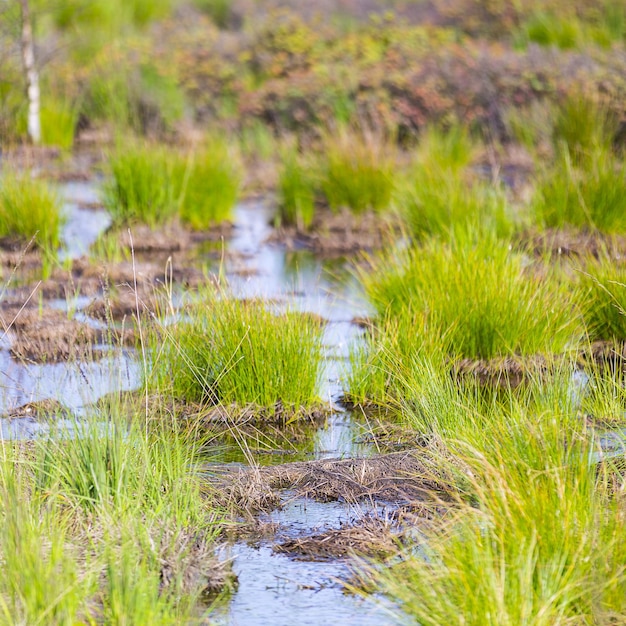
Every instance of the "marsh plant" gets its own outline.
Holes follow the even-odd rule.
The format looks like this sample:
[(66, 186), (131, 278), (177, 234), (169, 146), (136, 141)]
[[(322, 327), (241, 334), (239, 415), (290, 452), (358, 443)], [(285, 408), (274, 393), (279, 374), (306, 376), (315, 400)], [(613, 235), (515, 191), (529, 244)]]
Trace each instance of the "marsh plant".
[(319, 186), (314, 165), (311, 160), (307, 160), (294, 149), (284, 149), (281, 158), (281, 166), (279, 174), (278, 189), (279, 201), (276, 221), (277, 225), (294, 226), (302, 230), (308, 229), (312, 224), (315, 214), (316, 191)]
[(121, 147), (109, 159), (111, 179), (105, 187), (105, 203), (115, 222), (119, 224), (137, 222), (146, 223), (152, 226), (163, 224), (177, 216), (194, 229), (205, 229), (230, 218), (238, 194), (240, 183), (240, 172), (223, 143), (214, 142), (199, 150), (185, 153), (160, 145), (138, 142)]
[(279, 405), (290, 411), (311, 408), (317, 401), (317, 387), (321, 358), (321, 327), (318, 320), (304, 314), (292, 312), (278, 314), (268, 309), (264, 303), (256, 301), (241, 301), (236, 299), (209, 297), (205, 302), (194, 305), (186, 317), (174, 325), (163, 327), (154, 341), (151, 351), (152, 369), (148, 377), (148, 385), (162, 392), (170, 392), (176, 397), (188, 402), (245, 406), (253, 405), (272, 410)]
[(585, 323), (590, 340), (625, 341), (626, 335), (626, 268), (615, 259), (605, 253), (597, 260), (589, 260), (579, 271), (579, 278)]
[(184, 180), (179, 172), (175, 172), (177, 163), (170, 150), (164, 146), (155, 145), (139, 142), (132, 142), (117, 149), (109, 158), (110, 179), (104, 187), (105, 197), (105, 204), (115, 223), (120, 224), (139, 222), (155, 226), (164, 223), (177, 215), (179, 209)]
[(468, 482), (456, 505), (454, 514), (436, 526), (402, 562), (379, 575), (385, 590), (420, 624), (457, 623), (460, 615), (466, 624), (551, 624), (584, 621), (603, 623), (606, 615), (624, 615), (626, 582), (624, 571), (626, 552), (622, 539), (623, 513), (619, 498), (613, 497), (615, 470), (610, 461), (598, 467), (593, 460), (594, 438), (576, 412), (560, 404), (567, 392), (564, 378), (553, 384), (538, 384), (523, 398), (510, 397), (506, 403), (486, 403), (481, 410), (451, 403), (445, 419), (457, 413), (458, 425), (447, 441), (457, 460), (464, 465)]
[(606, 147), (595, 147), (581, 156), (562, 149), (554, 166), (548, 170), (539, 183), (533, 203), (533, 207), (536, 220), (545, 227), (561, 227), (568, 225), (593, 229), (608, 233), (626, 232), (626, 168), (623, 162)]
[(581, 395), (580, 410), (587, 420), (602, 427), (623, 428), (626, 421), (626, 376), (622, 367), (623, 359), (616, 356), (614, 364), (594, 364), (585, 369), (584, 373), (586, 377), (584, 389)]
[(570, 153), (584, 159), (585, 155), (594, 158), (593, 150), (610, 148), (618, 129), (618, 121), (616, 115), (603, 103), (587, 95), (580, 93), (574, 93), (567, 96), (556, 108), (554, 112), (553, 141), (556, 147), (564, 145)]
[(454, 356), (487, 359), (497, 355), (532, 354), (543, 351), (561, 352), (582, 333), (576, 299), (551, 276), (534, 276), (531, 268), (526, 267), (522, 256), (511, 251), (506, 243), (498, 241), (495, 236), (487, 237), (466, 235), (446, 245), (431, 241), (422, 247), (381, 257), (374, 265), (373, 271), (362, 274), (366, 290), (380, 316), (388, 314), (400, 316), (407, 310), (424, 315), (426, 338), (445, 336)]
[(426, 130), (420, 142), (414, 164), (408, 174), (404, 187), (398, 191), (399, 204), (412, 236), (417, 240), (433, 235), (448, 239), (454, 236), (454, 230), (471, 227), (492, 231), (502, 236), (510, 234), (512, 226), (504, 190), (498, 186), (478, 179), (476, 173), (468, 170), (477, 148), (468, 132), (460, 127), (455, 126), (446, 131), (432, 127)]
[(324, 143), (324, 155), (321, 167), (321, 188), (332, 210), (338, 211), (343, 208), (347, 208), (356, 213), (372, 210), (378, 212), (384, 211), (390, 208), (395, 183), (394, 174), (394, 164), (389, 147), (384, 139), (373, 133), (357, 133), (341, 128), (336, 134), (326, 136)]
[(228, 149), (225, 141), (215, 139), (189, 154), (186, 160), (180, 157), (175, 168), (175, 175), (182, 187), (180, 194), (180, 219), (195, 230), (203, 230), (232, 219), (233, 211), (241, 185), (241, 172), (236, 157)]
[(0, 515), (2, 519), (0, 550), (3, 566), (0, 576), (3, 621), (10, 623), (72, 624), (106, 619), (106, 623), (163, 624), (186, 623), (198, 615), (198, 602), (217, 564), (210, 548), (217, 533), (220, 516), (204, 492), (196, 470), (201, 441), (193, 430), (185, 432), (163, 414), (148, 418), (137, 413), (122, 418), (119, 405), (112, 403), (101, 414), (97, 411), (73, 425), (72, 435), (60, 426), (57, 431), (28, 445), (5, 442), (0, 451)]
[(47, 183), (33, 178), (30, 172), (18, 173), (8, 171), (4, 173), (0, 181), (0, 237), (7, 237), (17, 239), (25, 244), (34, 238), (36, 245), (45, 250), (55, 253), (60, 243), (61, 229), (64, 221), (60, 199), (55, 192)]

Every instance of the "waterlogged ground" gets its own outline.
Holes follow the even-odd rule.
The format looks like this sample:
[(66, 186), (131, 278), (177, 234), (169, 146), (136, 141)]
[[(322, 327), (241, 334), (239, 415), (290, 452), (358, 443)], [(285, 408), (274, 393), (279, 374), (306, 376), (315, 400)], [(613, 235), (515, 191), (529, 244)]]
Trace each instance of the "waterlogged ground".
[[(325, 347), (324, 370), (319, 382), (319, 394), (333, 409), (323, 422), (300, 431), (297, 438), (269, 437), (251, 453), (254, 464), (265, 465), (302, 460), (365, 457), (378, 451), (367, 436), (368, 426), (337, 404), (342, 393), (341, 378), (347, 367), (350, 346), (362, 331), (353, 320), (369, 316), (370, 310), (344, 261), (322, 261), (306, 251), (290, 251), (266, 241), (271, 234), (271, 206), (259, 200), (238, 205), (233, 229), (227, 240), (198, 247), (195, 258), (206, 273), (224, 274), (235, 297), (267, 299), (278, 310), (287, 308), (313, 313), (326, 319), (323, 342)], [(277, 551), (275, 547), (284, 541), (297, 539), (357, 524), (373, 514), (385, 516), (385, 506), (376, 504), (356, 506), (343, 502), (322, 503), (287, 492), (281, 496), (283, 507), (257, 517), (261, 527), (272, 527), (272, 532), (232, 542), (222, 548), (222, 556), (231, 560), (238, 579), (237, 591), (218, 610), (217, 623), (237, 625), (279, 625), (333, 623), (385, 625), (398, 623), (398, 612), (378, 598), (366, 600), (346, 592), (343, 583), (352, 576), (351, 561), (344, 558), (310, 558)], [(0, 343), (0, 415), (0, 436), (5, 439), (29, 439), (49, 432), (52, 427), (72, 433), (85, 408), (110, 392), (135, 390), (141, 383), (141, 361), (135, 349), (96, 345), (102, 352), (99, 359), (35, 363), (10, 355), (10, 337), (6, 334)], [(65, 200), (66, 217), (61, 258), (65, 262), (83, 257), (110, 224), (110, 218), (100, 205), (96, 183), (66, 183), (59, 188)], [(73, 294), (44, 300), (33, 285), (32, 297), (40, 306), (61, 310), (68, 317), (101, 331), (106, 324), (89, 315), (88, 308), (95, 296)], [(236, 441), (222, 440), (212, 462), (243, 466), (250, 458)], [(63, 407), (68, 413), (53, 422), (37, 415), (40, 401)]]

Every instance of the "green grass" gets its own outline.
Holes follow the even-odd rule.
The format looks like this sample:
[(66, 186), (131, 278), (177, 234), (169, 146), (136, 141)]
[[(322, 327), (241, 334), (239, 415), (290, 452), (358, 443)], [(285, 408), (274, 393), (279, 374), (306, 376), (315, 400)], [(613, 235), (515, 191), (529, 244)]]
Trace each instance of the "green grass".
[(589, 260), (580, 271), (580, 277), (581, 299), (584, 304), (584, 318), (590, 340), (605, 340), (622, 341), (626, 340), (626, 269), (619, 262), (606, 255), (597, 260)]
[(591, 152), (580, 158), (563, 150), (556, 163), (539, 182), (532, 207), (536, 221), (545, 227), (562, 227), (567, 225), (597, 230), (607, 233), (615, 233), (626, 232), (626, 169), (623, 162), (617, 158), (606, 148), (596, 148)]
[(554, 144), (558, 148), (564, 143), (571, 154), (583, 159), (589, 155), (591, 161), (596, 158), (595, 150), (610, 150), (613, 139), (618, 129), (618, 119), (604, 105), (591, 97), (580, 93), (574, 93), (567, 96), (556, 109), (554, 115), (553, 138)]
[(231, 218), (240, 185), (240, 171), (223, 144), (215, 142), (197, 151), (186, 154), (162, 145), (138, 142), (122, 146), (109, 158), (110, 179), (105, 186), (105, 203), (116, 225), (137, 222), (146, 223), (152, 226), (162, 225), (177, 216), (191, 227), (200, 230)]
[(195, 230), (203, 230), (232, 219), (234, 208), (241, 184), (241, 173), (237, 162), (224, 142), (212, 141), (208, 146), (190, 154), (186, 161), (181, 157), (175, 169), (176, 177), (184, 183), (180, 196), (180, 214), (181, 220)]
[(74, 143), (78, 112), (76, 108), (71, 103), (61, 100), (45, 99), (41, 111), (41, 120), (42, 142), (45, 145), (55, 146), (65, 150), (70, 150)]
[(34, 179), (29, 172), (15, 173), (9, 171), (4, 174), (0, 180), (0, 237), (12, 237), (27, 243), (34, 237), (37, 245), (45, 250), (55, 253), (60, 243), (61, 228), (64, 220), (62, 214), (60, 200), (51, 187), (44, 182)]
[(405, 309), (425, 317), (426, 338), (445, 337), (451, 353), (458, 357), (487, 358), (499, 355), (530, 354), (544, 351), (561, 352), (581, 333), (574, 297), (549, 276), (536, 277), (524, 265), (523, 257), (511, 251), (506, 243), (499, 242), (495, 237), (478, 236), (478, 243), (474, 243), (470, 235), (446, 245), (431, 242), (422, 247), (381, 258), (368, 273), (361, 273), (365, 288), (380, 316), (386, 315), (403, 316)]
[(166, 624), (191, 623), (203, 613), (197, 604), (207, 580), (195, 574), (215, 567), (211, 546), (219, 529), (220, 513), (212, 506), (197, 470), (202, 442), (193, 430), (184, 431), (163, 413), (147, 419), (135, 413), (131, 418), (121, 417), (122, 406), (113, 402), (74, 425), (79, 435), (70, 436), (61, 429), (28, 445), (5, 441), (0, 448), (0, 555), (3, 565), (0, 575), (0, 619), (3, 623), (53, 624), (66, 625), (100, 622), (114, 624)]
[[(507, 401), (476, 404), (470, 397), (452, 393), (444, 380), (430, 390), (432, 397), (444, 397), (443, 406), (429, 412), (435, 431), (446, 433), (449, 450), (455, 454), (454, 468), (464, 468), (464, 487), (452, 514), (418, 541), (419, 550), (408, 553), (401, 563), (377, 575), (384, 588), (417, 623), (433, 626), (443, 624), (495, 625), (592, 623), (597, 624), (621, 622), (626, 614), (626, 576), (624, 570), (626, 551), (623, 540), (623, 510), (621, 500), (612, 496), (611, 464), (598, 469), (590, 460), (594, 445), (592, 435), (564, 398), (568, 396), (567, 378), (537, 383), (522, 398), (509, 395)], [(423, 416), (415, 412), (415, 425), (423, 425)]]
[(369, 210), (381, 212), (390, 208), (395, 183), (394, 172), (394, 165), (384, 141), (374, 136), (361, 136), (341, 129), (336, 135), (326, 137), (323, 162), (321, 166), (321, 188), (332, 210), (337, 211), (346, 207), (357, 214)]
[(477, 148), (468, 133), (460, 127), (456, 126), (446, 131), (431, 127), (425, 131), (418, 147), (415, 162), (409, 172), (406, 183), (398, 192), (398, 204), (413, 237), (418, 240), (433, 234), (446, 239), (453, 237), (456, 229), (478, 228), (495, 232), (502, 236), (509, 235), (512, 230), (505, 194), (501, 187), (479, 180), (475, 172), (468, 170)]
[(446, 239), (453, 238), (456, 230), (471, 228), (494, 232), (501, 236), (508, 236), (513, 229), (505, 194), (502, 188), (480, 181), (469, 182), (469, 176), (464, 172), (441, 170), (424, 165), (415, 169), (399, 204), (411, 234), (415, 239), (420, 240), (433, 235)]
[(535, 11), (523, 24), (518, 35), (518, 39), (530, 43), (535, 43), (544, 46), (554, 46), (564, 50), (575, 48), (579, 46), (583, 39), (583, 33), (581, 24), (570, 16), (562, 16), (548, 11)]
[(256, 301), (248, 302), (225, 298), (212, 298), (195, 305), (187, 318), (162, 329), (163, 336), (154, 337), (151, 352), (152, 369), (147, 382), (153, 388), (190, 402), (233, 404), (243, 407), (252, 404), (273, 410), (278, 404), (295, 411), (313, 406), (317, 401), (317, 385), (321, 359), (321, 329), (318, 321), (296, 312), (290, 312), (278, 315), (268, 310), (264, 304)]
[(145, 143), (131, 143), (120, 147), (109, 158), (110, 179), (104, 186), (104, 198), (106, 207), (116, 224), (124, 224), (140, 222), (155, 226), (166, 222), (178, 214), (181, 199), (180, 195), (183, 182), (175, 173), (176, 161), (170, 149), (162, 146)]
[(281, 156), (281, 166), (279, 174), (278, 189), (279, 203), (275, 221), (277, 225), (295, 226), (302, 230), (308, 229), (312, 224), (315, 214), (316, 189), (318, 185), (312, 162), (305, 160), (296, 150), (285, 150)]
[(624, 427), (626, 420), (626, 379), (623, 369), (619, 367), (604, 367), (596, 365), (587, 368), (586, 375), (590, 378), (581, 401), (581, 413), (601, 426), (608, 427)]

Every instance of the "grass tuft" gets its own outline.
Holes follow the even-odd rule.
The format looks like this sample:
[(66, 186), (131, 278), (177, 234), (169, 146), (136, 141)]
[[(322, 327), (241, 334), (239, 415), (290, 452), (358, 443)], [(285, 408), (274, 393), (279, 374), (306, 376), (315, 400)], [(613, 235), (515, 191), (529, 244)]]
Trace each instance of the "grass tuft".
[(307, 162), (294, 150), (285, 150), (282, 155), (282, 164), (280, 169), (278, 186), (279, 200), (278, 212), (276, 219), (277, 225), (294, 226), (302, 230), (306, 230), (311, 226), (315, 213), (316, 179), (312, 164)]
[(465, 624), (527, 624), (604, 623), (607, 616), (624, 615), (626, 580), (623, 568), (626, 551), (622, 540), (623, 512), (620, 501), (611, 494), (613, 469), (610, 462), (598, 467), (593, 461), (594, 440), (570, 405), (564, 407), (559, 400), (570, 395), (566, 376), (552, 381), (536, 383), (523, 398), (509, 397), (506, 402), (449, 405), (447, 415), (457, 414), (456, 429), (447, 428), (449, 445), (465, 468), (467, 484), (464, 494), (458, 498), (455, 512), (422, 539), (400, 564), (378, 575), (387, 591), (417, 623), (432, 626), (457, 622), (462, 615)]
[(451, 351), (455, 356), (487, 359), (497, 355), (530, 354), (545, 351), (560, 352), (575, 338), (580, 329), (574, 302), (555, 281), (545, 277), (536, 277), (524, 267), (524, 259), (492, 236), (480, 238), (477, 246), (469, 236), (464, 240), (459, 238), (445, 247), (432, 241), (421, 248), (407, 251), (400, 259), (391, 256), (376, 263), (373, 272), (363, 276), (365, 287), (380, 315), (391, 314), (399, 317), (409, 311), (424, 315), (427, 337), (446, 337)]
[(448, 240), (457, 229), (477, 228), (495, 232), (502, 236), (510, 234), (512, 227), (505, 195), (503, 189), (476, 179), (476, 174), (468, 169), (475, 152), (475, 147), (466, 131), (457, 126), (445, 132), (432, 128), (426, 131), (421, 141), (414, 166), (410, 172), (408, 181), (401, 193), (399, 203), (411, 233), (418, 240), (433, 234)]
[(176, 184), (174, 168), (176, 164), (169, 149), (163, 146), (158, 146), (145, 143), (132, 143), (119, 148), (109, 159), (111, 179), (104, 187), (105, 204), (116, 224), (140, 222), (155, 226), (166, 222), (177, 214), (180, 201), (181, 183)]
[(357, 214), (370, 210), (380, 212), (390, 208), (394, 186), (394, 163), (384, 142), (373, 135), (357, 135), (341, 129), (336, 135), (326, 137), (324, 149), (325, 153), (321, 176), (321, 187), (331, 208), (336, 211), (346, 207)]
[(152, 371), (147, 382), (161, 390), (170, 390), (174, 396), (190, 402), (203, 402), (233, 404), (243, 407), (252, 404), (271, 409), (278, 405), (294, 410), (311, 407), (317, 400), (317, 386), (321, 357), (321, 330), (319, 322), (296, 312), (290, 312), (279, 315), (267, 310), (263, 303), (214, 298), (205, 303), (196, 305), (190, 312), (188, 318), (164, 329), (165, 339), (155, 338), (152, 350)]
[(6, 172), (0, 181), (0, 237), (7, 237), (16, 238), (26, 243), (34, 237), (38, 246), (55, 254), (60, 242), (61, 229), (63, 222), (60, 199), (46, 183), (32, 178), (29, 172), (19, 174), (10, 172)]
[(224, 144), (215, 141), (207, 147), (186, 155), (164, 146), (141, 143), (134, 143), (119, 149), (109, 159), (111, 179), (105, 187), (105, 203), (116, 224), (140, 222), (155, 226), (160, 225), (178, 216), (194, 229), (204, 229), (230, 218), (240, 188), (240, 174), (238, 168), (230, 158)]
[(563, 151), (554, 167), (550, 170), (538, 185), (533, 204), (533, 209), (537, 220), (546, 227), (562, 227), (566, 225), (595, 229), (608, 233), (626, 232), (626, 169), (623, 162), (618, 159), (606, 148), (599, 147), (582, 157)]
[(181, 220), (195, 230), (202, 230), (231, 219), (241, 184), (241, 172), (224, 142), (215, 140), (196, 153), (192, 153), (185, 162), (180, 156), (174, 173), (178, 181), (184, 181), (180, 196), (180, 214)]
[(626, 340), (626, 269), (606, 255), (597, 260), (588, 261), (580, 275), (581, 299), (584, 303), (584, 319), (590, 340), (605, 340), (622, 341)]

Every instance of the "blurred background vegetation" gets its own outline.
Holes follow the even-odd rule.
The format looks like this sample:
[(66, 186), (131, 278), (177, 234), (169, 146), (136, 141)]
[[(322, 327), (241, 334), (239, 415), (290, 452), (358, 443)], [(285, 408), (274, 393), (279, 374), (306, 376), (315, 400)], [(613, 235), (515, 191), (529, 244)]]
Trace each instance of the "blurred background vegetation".
[[(188, 138), (196, 128), (239, 133), (249, 143), (260, 144), (263, 133), (297, 133), (304, 141), (323, 137), (321, 130), (333, 124), (351, 122), (383, 131), (401, 142), (409, 142), (425, 125), (462, 123), (500, 140), (515, 139), (529, 127), (519, 116), (538, 104), (561, 102), (568, 94), (584, 92), (623, 117), (626, 87), (626, 4), (621, 0), (539, 0), (524, 2), (509, 0), (379, 0), (305, 3), (292, 0), (30, 0), (42, 94), (43, 143), (69, 149), (77, 140), (109, 139), (128, 130), (155, 138)], [(26, 133), (25, 87), (19, 51), (19, 1), (9, 2), (0, 15), (0, 139), (4, 145), (24, 141)]]

